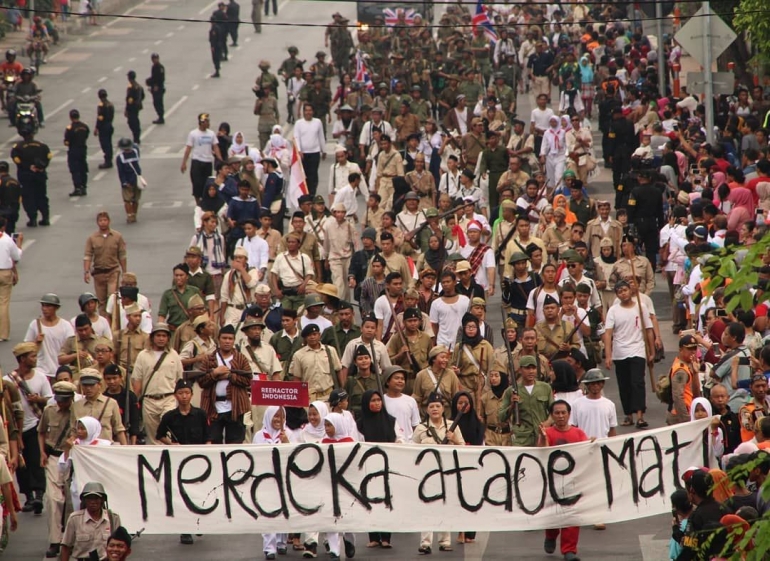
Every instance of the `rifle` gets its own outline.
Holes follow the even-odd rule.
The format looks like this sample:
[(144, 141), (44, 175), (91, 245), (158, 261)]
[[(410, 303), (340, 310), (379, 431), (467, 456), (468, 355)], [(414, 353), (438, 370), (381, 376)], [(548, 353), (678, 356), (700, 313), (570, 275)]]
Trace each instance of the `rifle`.
[[(457, 353), (457, 357), (455, 361), (455, 367), (459, 367), (460, 360), (462, 347), (462, 341), (464, 332), (462, 321), (458, 329), (454, 346), (454, 349)], [(470, 310), (472, 306), (472, 298), (469, 297), (469, 302), (465, 312), (467, 314)]]
[[(28, 396), (36, 394), (30, 388), (26, 381), (20, 376), (15, 369), (10, 376), (15, 381), (21, 392), (24, 396), (36, 417), (41, 418), (45, 405), (41, 406), (38, 402), (33, 403), (29, 402)], [(19, 450), (19, 456), (21, 459), (21, 450)]]
[[(412, 239), (418, 235), (422, 230), (428, 226), (427, 220), (422, 223), (416, 228), (405, 233), (404, 236), (405, 239)], [(454, 208), (438, 215), (438, 220), (441, 220), (457, 212), (458, 208)]]
[[(581, 318), (577, 325), (574, 326), (574, 327), (565, 340), (567, 343), (572, 340), (572, 338), (577, 332), (585, 320), (588, 316), (587, 312), (586, 315)], [(549, 362), (553, 361), (554, 357), (561, 351), (558, 350), (549, 357)], [(552, 345), (554, 341), (547, 337), (546, 337)]]
[[(466, 412), (462, 409), (458, 409), (458, 412), (447, 432), (452, 432), (456, 429), (459, 422), (462, 417)], [(445, 435), (444, 439), (442, 440), (441, 444), (448, 444), (449, 441), (448, 436)]]
[[(511, 347), (507, 335), (507, 331), (505, 327), (506, 315), (504, 308), (501, 306), (501, 311), (503, 322), (502, 334), (508, 361), (508, 373), (510, 385), (513, 393), (517, 395), (519, 393), (516, 375), (513, 366), (513, 361)], [(519, 402), (514, 402), (514, 420), (516, 425), (521, 425), (519, 406)]]
[[(498, 265), (508, 244), (516, 232), (515, 224), (512, 224), (510, 230), (500, 243), (500, 244), (495, 255), (495, 263)], [(504, 268), (505, 263), (502, 267)]]
[(370, 342), (370, 349), (372, 357), (371, 368), (372, 372), (376, 379), (378, 388), (380, 395), (384, 396), (383, 387), (381, 378), (380, 373), (378, 370), (374, 348), (372, 339)]
[(386, 297), (389, 304), (391, 312), (397, 332), (403, 343), (407, 348), (407, 358), (408, 358), (414, 374), (415, 375), (421, 370), (411, 350), (410, 345), (402, 326), (399, 323), (396, 317), (395, 309), (390, 299)]
[[(190, 370), (192, 371), (183, 371), (183, 378), (188, 381), (195, 381), (208, 373), (208, 371)], [(254, 372), (242, 370), (231, 369), (230, 372), (235, 374), (252, 376)]]
[[(129, 411), (130, 405), (130, 381), (132, 368), (130, 359), (131, 349), (130, 331), (127, 335), (127, 345), (126, 352), (127, 350), (126, 367), (126, 386), (125, 384), (126, 392), (125, 406), (124, 413), (125, 417), (124, 426), (128, 430), (130, 417)], [(119, 362), (119, 356), (118, 358), (118, 364)]]
[[(639, 284), (637, 281), (637, 304), (643, 339), (645, 343), (645, 350), (648, 356), (652, 354), (653, 349), (650, 348), (650, 344), (648, 339), (644, 321), (643, 311), (641, 301), (641, 293)], [(650, 379), (652, 392), (655, 392), (657, 387), (654, 372), (654, 368), (652, 362), (647, 362), (648, 371)], [(635, 283), (637, 278), (635, 272), (635, 267), (633, 261), (633, 255), (629, 260), (631, 267)]]

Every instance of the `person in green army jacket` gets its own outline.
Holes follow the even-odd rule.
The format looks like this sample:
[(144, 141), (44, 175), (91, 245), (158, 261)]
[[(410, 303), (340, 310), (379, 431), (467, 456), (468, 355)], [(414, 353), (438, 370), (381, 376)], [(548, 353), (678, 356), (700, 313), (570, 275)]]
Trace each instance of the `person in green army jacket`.
[(387, 102), (385, 118), (395, 129), (395, 119), (400, 115), (402, 102), (405, 100), (410, 101), (409, 96), (404, 91), (405, 84), (401, 81), (396, 81), (394, 88), (394, 93), (390, 95)]
[(492, 87), (495, 95), (500, 105), (503, 112), (511, 119), (515, 112), (517, 95), (516, 94), (516, 90), (506, 83), (504, 72), (496, 72), (494, 75), (494, 83)]
[(257, 77), (255, 90), (264, 88), (264, 86), (271, 86), (273, 92), (277, 100), (277, 93), (279, 82), (277, 77), (269, 71), (271, 65), (269, 61), (265, 60), (261, 60), (258, 66), (262, 73)]
[[(520, 378), (518, 384), (518, 393), (514, 393), (513, 388), (509, 386), (503, 394), (498, 415), (499, 424), (510, 422), (512, 429), (512, 446), (536, 446), (541, 425), (549, 421), (549, 409), (554, 400), (550, 384), (536, 380), (537, 372), (537, 366), (535, 358), (531, 356), (522, 356), (520, 360)], [(514, 405), (517, 401), (519, 405), (519, 412), (520, 426), (513, 422), (514, 416)]]
[(293, 76), (295, 68), (300, 67), (300, 68), (304, 65), (304, 61), (297, 58), (298, 52), (298, 48), (295, 46), (288, 47), (289, 57), (283, 61), (278, 71), (285, 83), (288, 82), (289, 78)]
[(432, 109), (430, 102), (422, 98), (422, 88), (416, 84), (411, 87), (411, 104), (410, 102), (411, 112), (419, 118), (421, 124), (424, 124), (431, 115)]
[(465, 71), (465, 76), (459, 87), (460, 93), (466, 96), (466, 101), (469, 107), (473, 110), (481, 96), (482, 97), (484, 93), (484, 88), (478, 79), (479, 75), (475, 68), (470, 68)]

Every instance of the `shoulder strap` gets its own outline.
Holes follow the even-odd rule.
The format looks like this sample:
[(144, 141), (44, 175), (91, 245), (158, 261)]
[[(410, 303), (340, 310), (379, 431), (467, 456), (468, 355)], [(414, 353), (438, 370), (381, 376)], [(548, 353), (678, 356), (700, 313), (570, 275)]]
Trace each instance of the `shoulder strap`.
[(177, 293), (177, 292), (176, 288), (172, 287), (171, 289), (175, 300), (180, 307), (189, 321), (190, 318), (191, 320), (189, 312), (187, 308), (182, 302)]
[(142, 399), (146, 392), (146, 388), (148, 388), (154, 376), (158, 371), (169, 352), (164, 351), (159, 358), (155, 364), (142, 393)]
[(254, 352), (250, 345), (246, 345), (246, 349), (250, 356), (253, 361), (254, 361), (264, 374), (271, 375), (273, 374), (268, 372), (267, 372), (263, 365)]
[(66, 423), (57, 440), (54, 446), (54, 450), (59, 450), (64, 440), (69, 433), (70, 423), (70, 416), (68, 416)]

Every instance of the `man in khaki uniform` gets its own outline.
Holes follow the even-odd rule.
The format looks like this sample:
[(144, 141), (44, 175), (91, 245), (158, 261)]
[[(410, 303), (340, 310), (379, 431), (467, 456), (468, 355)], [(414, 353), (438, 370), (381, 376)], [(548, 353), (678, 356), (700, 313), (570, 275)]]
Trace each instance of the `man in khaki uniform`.
[(181, 324), (174, 333), (171, 340), (171, 347), (179, 353), (187, 342), (194, 338), (195, 334), (193, 324), (196, 318), (206, 314), (206, 307), (202, 297), (196, 294), (191, 297), (189, 301), (187, 310), (190, 318)]
[[(217, 346), (214, 337), (217, 328), (206, 313), (193, 319), (194, 337), (186, 342), (179, 353), (185, 373), (184, 379), (194, 379), (193, 391), (191, 403), (194, 407), (200, 407), (202, 389), (198, 383), (200, 377), (207, 367), (209, 355), (216, 351)], [(189, 371), (194, 371), (198, 374), (192, 374), (188, 377)]]
[(254, 299), (253, 292), (258, 283), (259, 278), (257, 269), (248, 265), (248, 251), (243, 247), (236, 247), (234, 251), (230, 269), (224, 276), (221, 289), (220, 302), (220, 325), (235, 324), (239, 322), (243, 311)]
[(282, 253), (288, 251), (288, 246), (287, 242), (288, 238), (291, 234), (296, 234), (300, 238), (299, 248), (299, 252), (307, 256), (315, 265), (315, 274), (318, 279), (322, 279), (320, 246), (318, 238), (311, 232), (305, 231), (306, 222), (304, 216), (300, 211), (296, 211), (292, 217), (290, 224), (293, 230), (282, 238), (277, 249), (277, 253)]
[(460, 145), (462, 157), (462, 161), (465, 169), (475, 172), (476, 166), (481, 153), (486, 147), (486, 140), (483, 133), (483, 122), (481, 118), (476, 117), (472, 121), (468, 132), (461, 138)]
[(145, 429), (148, 443), (153, 444), (159, 444), (155, 437), (162, 415), (176, 407), (176, 402), (173, 396), (176, 382), (183, 377), (182, 361), (177, 352), (169, 348), (170, 329), (165, 323), (158, 323), (154, 327), (150, 337), (150, 348), (144, 350), (138, 355), (131, 378), (133, 391), (139, 399), (141, 404)]
[(292, 380), (307, 382), (309, 386), (310, 401), (324, 400), (331, 394), (332, 390), (337, 384), (339, 373), (342, 367), (336, 351), (333, 347), (320, 344), (320, 328), (315, 324), (309, 324), (303, 328), (301, 334), (305, 342), (305, 346), (294, 353), (291, 364), (288, 371)]
[(77, 381), (80, 375), (80, 369), (86, 368), (95, 364), (95, 349), (97, 338), (92, 327), (91, 321), (86, 314), (79, 314), (76, 318), (75, 323), (76, 335), (68, 337), (64, 344), (59, 351), (58, 360), (58, 365), (67, 365), (72, 369), (74, 380)]
[(307, 255), (299, 252), (300, 236), (293, 232), (287, 236), (287, 251), (277, 255), (272, 269), (269, 274), (269, 282), (274, 295), (281, 300), (283, 309), (298, 309), (304, 301), (306, 284), (315, 276), (314, 264)]
[(110, 217), (106, 211), (102, 211), (97, 214), (96, 220), (99, 229), (86, 240), (83, 265), (85, 283), (89, 283), (93, 275), (94, 291), (99, 301), (100, 313), (104, 314), (108, 296), (117, 290), (121, 270), (126, 272), (127, 266), (126, 245), (125, 241), (120, 233), (110, 228)]
[(87, 482), (80, 496), (82, 508), (72, 513), (67, 522), (62, 542), (62, 560), (67, 561), (71, 559), (80, 560), (86, 560), (90, 558), (90, 552), (96, 550), (99, 559), (106, 559), (106, 546), (112, 530), (116, 529), (121, 525), (120, 516), (106, 508), (107, 495), (101, 483)]
[[(383, 232), (380, 236), (380, 241), (381, 251), (378, 255), (385, 260), (385, 273), (386, 275), (392, 272), (398, 272), (402, 274), (403, 286), (405, 290), (409, 288), (414, 281), (407, 261), (403, 254), (395, 252), (393, 235), (388, 232)], [(366, 275), (368, 277), (373, 276), (370, 260)]]
[(117, 360), (119, 366), (130, 373), (140, 352), (146, 348), (148, 344), (149, 335), (140, 329), (143, 311), (136, 303), (125, 309), (127, 320), (127, 328), (113, 332), (114, 350), (114, 355)]
[(419, 200), (418, 209), (422, 211), (434, 206), (436, 191), (436, 186), (434, 177), (427, 169), (425, 155), (422, 153), (418, 153), (414, 161), (415, 169), (406, 174), (405, 178), (411, 189), (419, 195)]
[[(520, 340), (521, 345), (512, 351), (513, 365), (513, 371), (518, 374), (521, 367), (521, 359), (525, 356), (531, 356), (535, 358), (537, 371), (537, 380), (550, 382), (552, 370), (548, 358), (537, 351), (538, 333), (535, 328), (525, 328), (521, 331)], [(507, 367), (508, 363), (507, 354), (501, 355), (498, 348), (495, 353), (496, 360)], [(506, 335), (511, 328), (511, 324), (516, 325), (513, 320), (506, 321)]]
[(537, 347), (539, 352), (548, 357), (552, 356), (559, 351), (568, 351), (572, 348), (579, 348), (579, 344), (574, 332), (570, 338), (570, 333), (573, 331), (572, 326), (561, 320), (559, 313), (559, 304), (552, 296), (546, 295), (542, 309), (546, 320), (536, 323), (535, 328), (537, 335)]
[(76, 431), (77, 419), (87, 416), (95, 417), (103, 425), (99, 438), (118, 442), (122, 445), (127, 445), (126, 429), (122, 421), (119, 405), (114, 399), (104, 396), (101, 389), (103, 381), (103, 375), (94, 368), (85, 368), (81, 371), (80, 384), (84, 399), (76, 402), (71, 406), (70, 429), (70, 434), (74, 435)]
[(386, 211), (391, 210), (393, 203), (394, 189), (393, 182), (393, 178), (398, 177), (404, 177), (404, 167), (402, 155), (392, 146), (390, 135), (382, 134), (380, 141), (380, 152), (377, 157), (377, 163), (376, 178), (374, 182), (374, 190), (381, 196), (381, 207)]
[(339, 299), (347, 301), (349, 297), (348, 274), (352, 253), (359, 248), (358, 234), (350, 222), (346, 220), (347, 208), (345, 204), (337, 202), (332, 206), (333, 220), (327, 220), (323, 228), (324, 232), (324, 249), (327, 257), (326, 266), (330, 271), (333, 283), (336, 288)]
[(546, 250), (550, 258), (555, 258), (559, 252), (567, 249), (570, 239), (570, 226), (566, 222), (566, 212), (563, 208), (557, 207), (554, 210), (554, 222), (545, 229), (542, 239), (546, 246)]
[(598, 217), (591, 220), (587, 223), (585, 237), (587, 243), (592, 257), (599, 257), (601, 253), (600, 242), (606, 236), (612, 240), (615, 256), (619, 256), (620, 252), (621, 240), (623, 236), (623, 228), (619, 221), (610, 218), (610, 201), (600, 200), (596, 203), (598, 213)]
[[(262, 340), (262, 332), (266, 327), (263, 319), (249, 319), (239, 328), (246, 336), (247, 342), (241, 345), (239, 351), (246, 357), (252, 371), (254, 380), (281, 380), (283, 369), (275, 350), (266, 342)], [(252, 430), (256, 432), (262, 428), (262, 422), (266, 406), (258, 406), (252, 405), (251, 409), (253, 426)]]
[(397, 146), (403, 148), (406, 144), (408, 137), (415, 133), (419, 135), (420, 129), (420, 119), (411, 111), (410, 100), (404, 99), (401, 103), (399, 110), (401, 113), (394, 118), (394, 127), (396, 131), (397, 139)]
[(69, 490), (67, 483), (69, 475), (60, 469), (58, 461), (63, 452), (63, 447), (70, 433), (71, 415), (70, 411), (77, 388), (73, 383), (61, 381), (53, 385), (55, 405), (48, 405), (43, 412), (38, 428), (38, 443), (40, 448), (41, 464), (45, 467), (46, 479), (46, 492), (44, 496), (45, 509), (48, 527), (48, 538), (49, 548), (46, 554), (47, 559), (58, 556), (62, 539), (65, 498)]
[(646, 295), (650, 296), (655, 286), (655, 278), (653, 268), (649, 261), (646, 257), (635, 255), (635, 251), (636, 239), (629, 235), (622, 237), (622, 243), (621, 247), (622, 255), (618, 259), (613, 268), (608, 281), (611, 285), (630, 276), (631, 277), (636, 276), (641, 278), (639, 285), (639, 290)]

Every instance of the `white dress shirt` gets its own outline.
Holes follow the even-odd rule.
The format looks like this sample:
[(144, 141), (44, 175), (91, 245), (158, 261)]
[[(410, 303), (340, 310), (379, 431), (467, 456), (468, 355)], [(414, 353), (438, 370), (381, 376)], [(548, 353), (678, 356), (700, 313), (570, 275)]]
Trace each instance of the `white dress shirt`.
[(260, 271), (268, 267), (269, 257), (269, 247), (267, 242), (260, 235), (255, 235), (252, 239), (245, 236), (236, 242), (236, 247), (244, 247), (248, 253), (248, 265)]
[(5, 270), (12, 269), (17, 262), (21, 259), (22, 252), (17, 245), (12, 236), (4, 232), (0, 232), (0, 269)]

